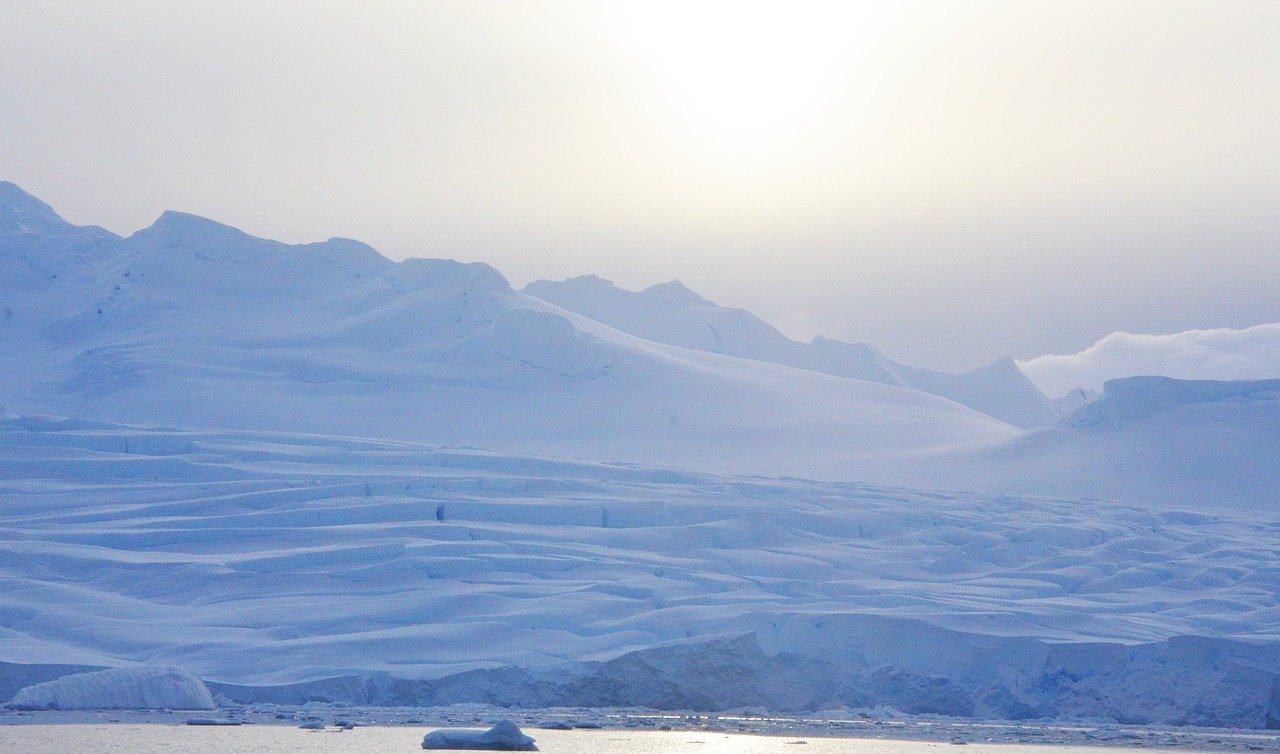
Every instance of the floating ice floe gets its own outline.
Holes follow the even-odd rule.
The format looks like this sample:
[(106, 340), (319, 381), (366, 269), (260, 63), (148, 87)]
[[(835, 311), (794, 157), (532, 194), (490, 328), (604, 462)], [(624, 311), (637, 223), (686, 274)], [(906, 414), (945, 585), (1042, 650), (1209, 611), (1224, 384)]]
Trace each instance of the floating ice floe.
[(508, 720), (502, 720), (486, 731), (455, 729), (443, 729), (430, 732), (423, 738), (422, 749), (465, 750), (532, 751), (538, 750), (534, 739), (524, 734), (516, 724)]

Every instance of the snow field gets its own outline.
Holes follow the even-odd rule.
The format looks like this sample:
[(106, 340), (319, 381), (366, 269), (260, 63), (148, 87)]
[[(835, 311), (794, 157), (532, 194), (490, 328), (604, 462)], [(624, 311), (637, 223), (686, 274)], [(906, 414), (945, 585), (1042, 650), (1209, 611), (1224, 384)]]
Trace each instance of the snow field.
[(367, 670), (424, 678), (507, 663), (536, 668), (675, 642), (705, 640), (761, 630), (773, 616), (858, 614), (905, 618), (984, 635), (1035, 637), (1057, 641), (1147, 641), (1183, 634), (1275, 640), (1280, 619), (1280, 522), (1262, 514), (1162, 512), (1116, 503), (924, 492), (862, 485), (711, 475), (439, 449), (405, 443), (262, 433), (168, 431), (9, 418), (0, 421), (0, 598), (2, 660), (115, 664), (126, 662), (178, 665), (214, 680), (276, 684)]

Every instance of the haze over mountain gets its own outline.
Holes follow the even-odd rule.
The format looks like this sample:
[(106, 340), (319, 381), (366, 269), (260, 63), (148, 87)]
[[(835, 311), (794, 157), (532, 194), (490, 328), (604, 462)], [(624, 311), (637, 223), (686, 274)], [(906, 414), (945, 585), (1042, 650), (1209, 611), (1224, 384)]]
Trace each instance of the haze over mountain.
[[(1034, 425), (1056, 411), (1008, 359), (962, 376), (897, 365), (870, 346), (819, 339), (802, 345), (747, 312), (716, 306), (674, 281), (636, 294), (595, 277), (533, 284), (522, 294), (487, 264), (417, 259), (393, 263), (366, 245), (345, 238), (293, 246), (254, 237), (211, 220), (173, 211), (128, 237), (66, 223), (51, 208), (11, 184), (0, 185), (0, 306), (0, 394), (9, 410), (168, 426), (297, 431), (401, 439), (530, 455), (649, 464), (690, 470), (778, 475), (1034, 494), (1112, 496), (1167, 505), (1262, 509), (1273, 505), (1275, 393), (1250, 387), (1247, 410), (1232, 397), (1195, 400), (1141, 381), (1114, 402), (1140, 398), (1150, 410), (1100, 426), (1072, 420), (1024, 434), (992, 416)], [(1063, 403), (1066, 410), (1089, 409), (1084, 393)]]
[[(104, 749), (101, 723), (129, 718), (173, 722), (177, 708), (204, 710), (185, 736), (207, 750), (227, 741), (359, 743), (360, 731), (315, 737), (330, 712), (351, 724), (510, 717), (797, 734), (921, 735), (942, 743), (1078, 743), (1232, 751), (1280, 748), (1280, 145), (1280, 2), (832, 2), (650, 1), (315, 3), (55, 3), (0, 0), (0, 179), (0, 196), (0, 748)], [(119, 746), (174, 739), (178, 728), (110, 732)], [(203, 726), (227, 722), (279, 723), (274, 731)], [(802, 743), (729, 736), (747, 747)], [(407, 705), (435, 710), (349, 709), (347, 705)], [(544, 749), (578, 734), (548, 733)]]
[(334, 235), (359, 238), (393, 259), (427, 255), (491, 263), (517, 284), (593, 271), (634, 290), (675, 276), (715, 301), (747, 308), (795, 338), (823, 335), (876, 344), (900, 362), (959, 372), (999, 358), (1075, 353), (1113, 330), (1150, 333), (1280, 322), (1280, 299), (1271, 293), (1280, 260), (1280, 97), (1280, 9), (1271, 0), (1140, 2), (995, 2), (989, 13), (941, 0), (877, 3), (583, 2), (522, 3), (520, 10), (444, 0), (383, 4), (286, 3), (271, 9), (181, 0), (153, 8), (81, 3), (54, 13), (45, 2), (6, 2), (0, 69), (7, 72), (0, 118), (0, 174), (51, 201), (65, 217), (127, 234), (173, 206), (291, 243)]
[(166, 425), (288, 430), (399, 438), (525, 453), (745, 472), (910, 481), (922, 454), (1011, 438), (1013, 428), (962, 406), (918, 391), (679, 348), (642, 340), (513, 290), (501, 274), (487, 265), (416, 259), (393, 263), (363, 244), (341, 238), (297, 247), (256, 238), (210, 220), (172, 211), (128, 238), (64, 223), (43, 204), (7, 185), (7, 234), (0, 243), (4, 316), (0, 357), (5, 405), (14, 411)]
[(1059, 418), (1050, 401), (1029, 381), (1008, 357), (967, 373), (959, 375), (896, 364), (870, 344), (850, 344), (817, 336), (810, 344), (791, 340), (771, 325), (745, 310), (717, 306), (674, 280), (636, 292), (624, 290), (596, 276), (590, 275), (558, 282), (542, 280), (528, 284), (523, 292), (645, 339), (710, 352), (787, 365), (821, 373), (906, 387), (939, 395), (1023, 429), (1051, 424)]

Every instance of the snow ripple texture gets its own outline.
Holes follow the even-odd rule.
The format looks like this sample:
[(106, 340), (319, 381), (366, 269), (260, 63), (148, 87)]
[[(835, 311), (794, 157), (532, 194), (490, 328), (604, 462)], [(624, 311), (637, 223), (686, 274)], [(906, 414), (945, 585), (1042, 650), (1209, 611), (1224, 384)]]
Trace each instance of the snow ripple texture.
[(1164, 512), (1108, 502), (938, 493), (862, 485), (682, 473), (631, 466), (557, 461), (390, 442), (284, 434), (142, 430), (82, 421), (0, 418), (0, 660), (114, 665), (136, 662), (182, 666), (212, 680), (276, 684), (373, 670), (416, 679), (505, 664), (533, 668), (611, 656), (661, 644), (711, 640), (767, 629), (779, 616), (851, 614), (904, 618), (977, 634), (1068, 641), (1147, 641), (1185, 634), (1264, 640), (1280, 639), (1280, 524), (1272, 514)]

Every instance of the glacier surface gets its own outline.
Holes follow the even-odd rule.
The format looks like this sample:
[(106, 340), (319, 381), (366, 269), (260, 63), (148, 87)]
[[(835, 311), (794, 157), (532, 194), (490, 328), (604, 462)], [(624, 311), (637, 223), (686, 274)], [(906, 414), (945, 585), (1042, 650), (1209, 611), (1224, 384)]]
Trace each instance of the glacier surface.
[(1062, 401), (1064, 420), (1024, 432), (1055, 410), (1008, 360), (963, 376), (898, 366), (867, 345), (790, 341), (749, 313), (718, 307), (675, 283), (634, 294), (595, 279), (514, 289), (490, 266), (420, 258), (394, 263), (351, 239), (289, 246), (174, 211), (127, 238), (70, 223), (11, 184), (0, 184), (0, 398), (11, 413), (0, 412), (0, 689), (21, 697), (51, 680), (65, 699), (119, 697), (120, 690), (85, 693), (74, 671), (125, 665), (188, 667), (230, 700), (363, 702), (810, 709), (888, 705), (907, 712), (992, 717), (1056, 717), (1257, 727), (1279, 725), (1280, 382), (1203, 383), (1137, 376)]
[[(1114, 502), (918, 491), (861, 484), (700, 474), (626, 465), (562, 461), (386, 441), (271, 433), (153, 430), (80, 421), (10, 417), (0, 421), (0, 660), (102, 664), (140, 662), (190, 667), (232, 698), (445, 703), (456, 701), (808, 706), (883, 701), (907, 710), (998, 716), (1060, 713), (1146, 720), (1130, 709), (1166, 686), (1178, 691), (1152, 719), (1264, 725), (1278, 671), (1280, 522), (1273, 515), (1246, 511), (1165, 511)], [(724, 670), (716, 694), (695, 685), (679, 669), (708, 656)], [(826, 684), (838, 668), (846, 686)]]

